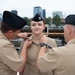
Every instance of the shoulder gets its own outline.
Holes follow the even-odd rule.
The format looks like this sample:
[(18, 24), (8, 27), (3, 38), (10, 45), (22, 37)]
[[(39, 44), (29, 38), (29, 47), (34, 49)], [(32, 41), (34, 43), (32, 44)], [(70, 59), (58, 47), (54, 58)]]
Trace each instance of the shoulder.
[(0, 47), (9, 47), (10, 46), (14, 47), (14, 46), (10, 41), (5, 39), (2, 39), (0, 40), (1, 44), (0, 42)]
[(66, 51), (68, 48), (66, 46), (63, 46), (59, 47), (55, 47), (51, 49), (58, 54), (64, 55)]
[(57, 45), (55, 39), (48, 37), (47, 36), (48, 40), (48, 45), (49, 43), (52, 47), (56, 47)]
[(47, 37), (49, 41), (51, 41), (55, 42), (55, 39), (48, 37)]

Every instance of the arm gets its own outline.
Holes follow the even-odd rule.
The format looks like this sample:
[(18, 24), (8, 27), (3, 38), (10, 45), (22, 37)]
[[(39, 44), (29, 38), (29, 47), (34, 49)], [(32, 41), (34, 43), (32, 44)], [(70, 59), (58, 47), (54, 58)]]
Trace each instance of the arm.
[(23, 47), (21, 51), (20, 55), (23, 59), (23, 62), (24, 60), (22, 67), (17, 71), (20, 72), (23, 70), (23, 69), (26, 62), (26, 52), (27, 48), (31, 45), (32, 41), (28, 39), (24, 42), (24, 43)]
[[(38, 52), (38, 56), (37, 60), (42, 56), (45, 54), (46, 50), (46, 45), (43, 46), (41, 47), (39, 53)], [(48, 38), (47, 40), (46, 36), (43, 36), (40, 41), (40, 43), (45, 43), (46, 44), (48, 42)], [(38, 68), (38, 64), (36, 64), (37, 66)]]
[[(49, 72), (47, 71), (54, 70), (56, 68), (57, 64), (57, 56), (55, 52), (52, 50), (54, 49), (50, 49), (49, 52), (45, 53), (46, 51), (46, 46), (42, 46), (39, 51), (38, 56), (37, 63), (37, 67), (41, 70), (39, 71), (45, 72)], [(43, 43), (47, 44), (47, 40), (44, 36), (41, 40), (41, 43)]]
[(25, 32), (23, 33), (18, 33), (18, 35), (17, 36), (21, 38), (25, 39), (29, 38), (27, 37), (28, 35), (29, 34)]
[[(14, 71), (18, 72), (19, 70), (19, 73), (22, 69), (22, 68), (26, 61), (26, 49), (31, 45), (32, 41), (31, 40), (27, 40), (24, 42), (24, 46), (23, 47), (20, 55), (18, 54), (13, 44), (7, 40), (1, 40), (5, 43), (1, 46), (1, 53), (0, 58), (1, 58), (3, 63), (7, 65), (5, 66), (7, 66), (13, 70)], [(24, 50), (24, 48), (25, 48), (25, 49)], [(23, 54), (23, 52), (24, 52), (24, 53)]]

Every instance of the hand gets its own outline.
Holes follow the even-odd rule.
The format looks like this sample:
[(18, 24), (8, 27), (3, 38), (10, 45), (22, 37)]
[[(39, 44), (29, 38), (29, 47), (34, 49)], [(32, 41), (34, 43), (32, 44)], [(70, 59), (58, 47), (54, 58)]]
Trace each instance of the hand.
[(25, 40), (24, 45), (27, 49), (28, 48), (31, 46), (32, 42), (32, 40), (28, 39), (26, 40)]
[(20, 33), (19, 32), (18, 37), (22, 38), (27, 39), (27, 37), (28, 33), (24, 32), (25, 33)]
[(40, 43), (43, 43), (47, 44), (48, 40), (46, 36), (45, 35), (41, 38)]

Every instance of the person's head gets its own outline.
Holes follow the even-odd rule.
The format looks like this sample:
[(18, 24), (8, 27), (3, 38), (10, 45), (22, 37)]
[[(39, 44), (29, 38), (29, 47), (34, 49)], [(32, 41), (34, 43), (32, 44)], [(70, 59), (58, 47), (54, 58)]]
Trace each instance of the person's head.
[(64, 32), (64, 34), (65, 42), (69, 42), (68, 41), (75, 38), (75, 15), (68, 15), (65, 19)]
[(38, 34), (42, 33), (45, 28), (44, 21), (42, 17), (37, 13), (31, 20), (31, 25), (30, 25), (32, 32), (32, 33), (37, 34)]
[(4, 11), (3, 14), (3, 19), (1, 23), (1, 31), (8, 39), (12, 39), (15, 38), (22, 28), (27, 24), (26, 21), (17, 15), (13, 13), (8, 11)]

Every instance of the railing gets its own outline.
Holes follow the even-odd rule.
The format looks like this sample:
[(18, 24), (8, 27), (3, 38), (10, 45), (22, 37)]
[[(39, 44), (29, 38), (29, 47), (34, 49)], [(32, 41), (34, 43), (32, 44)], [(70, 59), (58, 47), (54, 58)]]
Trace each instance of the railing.
[[(54, 33), (48, 32), (50, 33), (43, 33), (49, 37), (56, 39), (57, 46), (60, 46), (65, 44), (64, 37), (64, 33), (56, 33), (52, 32)], [(29, 33), (29, 37), (31, 34), (33, 33)], [(59, 39), (58, 40), (58, 38), (59, 38)]]
[[(64, 33), (43, 33), (46, 35), (50, 37), (63, 37)], [(29, 33), (29, 37), (31, 34), (33, 33)]]

